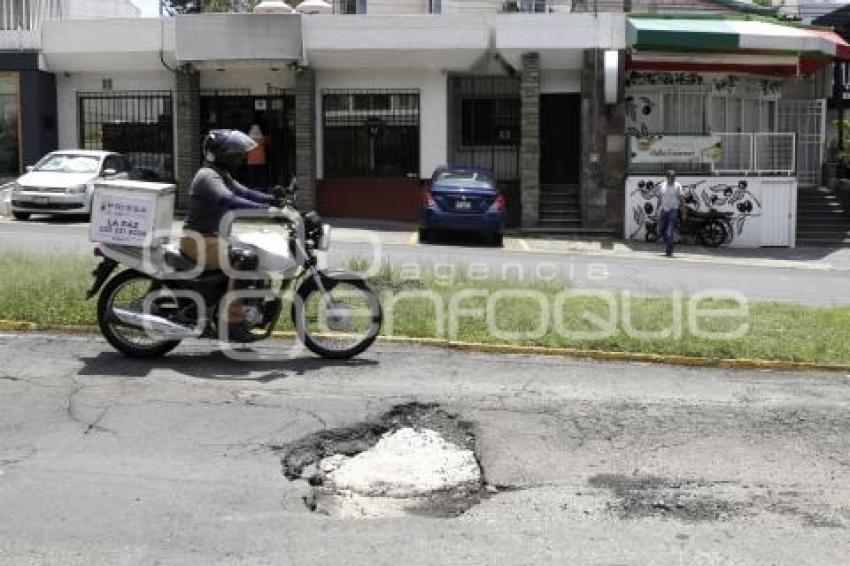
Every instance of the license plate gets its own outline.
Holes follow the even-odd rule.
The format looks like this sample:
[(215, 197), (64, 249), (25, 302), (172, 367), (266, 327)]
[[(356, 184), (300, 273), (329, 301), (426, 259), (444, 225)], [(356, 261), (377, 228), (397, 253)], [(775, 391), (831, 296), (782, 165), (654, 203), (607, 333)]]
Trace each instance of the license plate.
[(458, 210), (467, 210), (471, 209), (471, 207), (472, 203), (468, 201), (457, 201), (455, 204), (455, 208)]
[(39, 204), (43, 205), (49, 203), (49, 197), (40, 196), (39, 197), (35, 197), (34, 200), (35, 204)]

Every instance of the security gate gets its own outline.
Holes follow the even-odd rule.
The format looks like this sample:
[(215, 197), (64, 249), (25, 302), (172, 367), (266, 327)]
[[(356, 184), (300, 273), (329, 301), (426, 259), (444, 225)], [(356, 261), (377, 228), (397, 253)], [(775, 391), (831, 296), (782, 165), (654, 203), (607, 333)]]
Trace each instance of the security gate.
[(822, 100), (780, 100), (778, 106), (778, 132), (795, 132), (797, 140), (797, 152), (796, 159), (798, 184), (803, 187), (810, 186), (819, 186), (821, 179), (821, 168), (823, 161), (823, 154), (825, 135), (826, 101)]
[(174, 181), (174, 154), (173, 99), (170, 91), (109, 91), (103, 92), (78, 94), (79, 122), (79, 146), (84, 149), (114, 151), (125, 155), (131, 168), (131, 174), (134, 178), (153, 181)]
[(249, 164), (236, 174), (238, 179), (249, 186), (260, 187), (287, 183), (295, 171), (295, 102), (293, 93), (269, 86), (267, 95), (252, 95), (249, 89), (201, 91), (201, 113), (199, 141), (212, 129), (236, 129), (250, 135), (263, 143), (263, 148), (257, 156), (249, 156)]
[(520, 82), (518, 78), (505, 76), (453, 75), (449, 79), (448, 122), (448, 158), (451, 165), (480, 167), (492, 171), (498, 185), (508, 204), (508, 224), (518, 226), (520, 218), (519, 161), (521, 118)]

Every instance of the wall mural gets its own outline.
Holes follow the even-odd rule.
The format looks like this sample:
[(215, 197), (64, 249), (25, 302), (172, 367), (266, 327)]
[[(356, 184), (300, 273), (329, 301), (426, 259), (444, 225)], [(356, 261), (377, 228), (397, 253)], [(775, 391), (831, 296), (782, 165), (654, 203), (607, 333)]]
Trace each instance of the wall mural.
[(625, 83), (626, 88), (642, 86), (674, 86), (707, 87), (717, 94), (742, 94), (759, 95), (769, 97), (780, 96), (783, 84), (783, 79), (759, 79), (730, 74), (724, 75), (708, 75), (692, 72), (648, 72), (632, 71), (626, 74)]
[[(693, 220), (701, 213), (706, 213), (713, 210), (719, 213), (728, 213), (721, 221), (726, 229), (723, 244), (731, 244), (735, 239), (745, 236), (752, 219), (762, 217), (762, 204), (750, 187), (751, 179), (725, 179), (708, 177), (703, 179), (691, 180), (680, 179), (685, 195), (690, 201), (689, 208), (699, 214), (691, 216)], [(659, 215), (657, 210), (662, 179), (656, 178), (644, 178), (630, 177), (627, 181), (627, 233), (629, 238), (653, 241), (658, 237)]]

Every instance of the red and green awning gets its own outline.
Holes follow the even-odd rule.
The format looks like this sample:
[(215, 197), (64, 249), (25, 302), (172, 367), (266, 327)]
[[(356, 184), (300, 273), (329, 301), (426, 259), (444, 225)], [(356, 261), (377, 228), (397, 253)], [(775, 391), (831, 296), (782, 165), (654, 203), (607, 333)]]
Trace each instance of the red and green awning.
[(839, 36), (833, 32), (822, 29), (797, 25), (788, 25), (759, 18), (745, 19), (682, 17), (628, 17), (627, 22), (627, 46), (640, 51), (742, 52), (807, 55), (843, 59), (850, 59), (850, 46)]

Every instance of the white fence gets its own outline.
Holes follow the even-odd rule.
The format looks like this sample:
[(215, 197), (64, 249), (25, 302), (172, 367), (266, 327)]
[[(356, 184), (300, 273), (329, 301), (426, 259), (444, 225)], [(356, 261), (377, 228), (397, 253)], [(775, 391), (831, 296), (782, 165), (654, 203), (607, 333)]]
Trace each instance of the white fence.
[(763, 132), (756, 133), (720, 133), (722, 152), (722, 156), (712, 165), (712, 172), (718, 174), (738, 173), (764, 175), (792, 175), (795, 171), (795, 134), (788, 132), (779, 133)]

